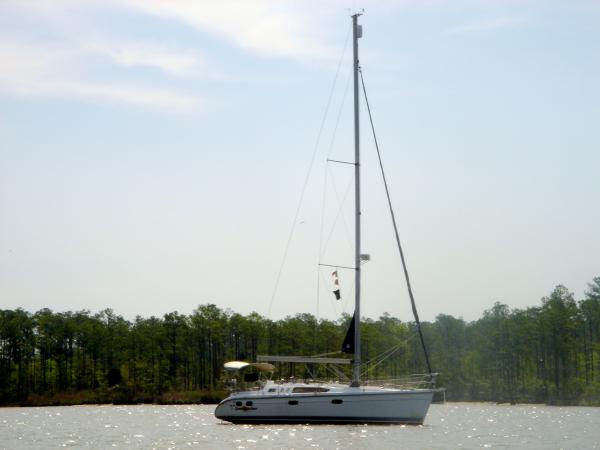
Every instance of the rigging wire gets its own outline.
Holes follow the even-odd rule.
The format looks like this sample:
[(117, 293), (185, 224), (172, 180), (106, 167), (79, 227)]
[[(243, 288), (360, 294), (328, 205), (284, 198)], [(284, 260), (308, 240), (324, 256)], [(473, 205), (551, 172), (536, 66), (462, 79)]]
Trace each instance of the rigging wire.
[[(324, 172), (323, 193), (319, 239), (319, 248), (317, 270), (317, 292), (316, 296), (317, 300), (317, 320), (319, 319), (320, 297), (321, 268), (320, 265), (325, 252), (323, 249), (323, 238), (325, 222), (325, 216), (328, 180), (330, 171), (328, 162), (326, 163)], [(328, 160), (332, 154), (338, 128), (349, 89), (351, 79), (352, 71), (349, 71), (341, 103), (338, 112), (329, 147), (326, 158)], [(335, 190), (335, 184), (332, 171), (331, 176), (331, 182)], [(344, 224), (347, 236), (349, 236), (345, 219)], [(340, 202), (339, 195), (336, 190), (336, 195), (338, 203)], [(325, 248), (327, 248), (330, 236), (326, 241)], [(330, 297), (330, 301), (333, 302), (333, 301)]]
[[(334, 174), (329, 164), (326, 164), (326, 181), (327, 179), (327, 174), (330, 174), (331, 183), (339, 206), (339, 210), (324, 247), (320, 245), (319, 263), (320, 263), (328, 246), (330, 240), (341, 211), (347, 195), (352, 180), (350, 180), (342, 201), (340, 201), (339, 193), (336, 186)], [(337, 135), (337, 131), (347, 96), (349, 90), (352, 72), (353, 71), (349, 71), (343, 96), (338, 113), (329, 148), (327, 156), (328, 161), (333, 151), (335, 139)], [(344, 215), (342, 214), (342, 219), (346, 236), (350, 248), (352, 248), (352, 242), (346, 221)], [(325, 184), (324, 189), (324, 196), (327, 188)], [(324, 209), (322, 212), (322, 221), (324, 217)]]
[(323, 190), (323, 194), (320, 225), (319, 238), (318, 262), (317, 267), (317, 283), (316, 287), (317, 317), (317, 321), (319, 321), (320, 293), (321, 272), (320, 268), (322, 249), (323, 236), (324, 222), (324, 217), (326, 206), (326, 190), (328, 174), (327, 170), (325, 170), (324, 173)]
[(332, 187), (339, 205), (334, 221), (330, 230), (322, 252), (321, 257), (322, 258), (327, 250), (332, 237), (339, 219), (341, 218), (345, 233), (346, 238), (348, 242), (349, 247), (352, 248), (352, 243), (350, 237), (350, 235), (343, 211), (344, 206), (349, 193), (352, 186), (353, 179), (349, 179), (348, 183), (345, 189), (343, 197), (340, 197), (339, 192), (333, 178), (333, 172), (331, 178)]
[(278, 272), (267, 312), (267, 317), (269, 317), (271, 312), (272, 306), (277, 293), (283, 270), (298, 220), (299, 215), (308, 183), (319, 145), (321, 137), (329, 110), (337, 81), (348, 43), (350, 34), (350, 29), (349, 27), (343, 49), (336, 71), (328, 99), (321, 122), (317, 136), (312, 155), (302, 188), (301, 193), (288, 238), (284, 251), (283, 257)]
[(400, 343), (368, 361), (365, 364), (368, 368), (361, 373), (361, 377), (365, 375), (373, 370), (398, 351), (403, 345), (403, 343)]
[(329, 147), (327, 157), (328, 159), (331, 155), (337, 134), (337, 131), (344, 108), (345, 103), (349, 89), (352, 78), (353, 71), (349, 69), (344, 92), (344, 94), (339, 108), (337, 117)]
[(379, 147), (376, 135), (373, 121), (365, 86), (362, 70), (359, 66), (359, 72), (366, 104), (368, 112), (378, 158), (383, 180), (389, 207), (397, 244), (402, 263), (408, 292), (410, 298), (412, 309), (421, 343), (424, 353), (427, 367), (430, 374), (433, 373), (430, 363), (428, 352), (426, 347), (416, 306), (412, 290), (404, 254), (401, 244), (391, 200), (387, 182), (383, 166)]

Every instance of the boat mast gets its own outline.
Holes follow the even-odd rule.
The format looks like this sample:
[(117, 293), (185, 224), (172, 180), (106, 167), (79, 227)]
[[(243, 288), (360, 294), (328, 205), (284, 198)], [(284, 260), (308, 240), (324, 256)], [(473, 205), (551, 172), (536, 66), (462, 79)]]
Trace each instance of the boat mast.
[(354, 130), (355, 152), (355, 262), (355, 307), (354, 316), (355, 326), (354, 333), (355, 349), (352, 381), (351, 386), (359, 387), (360, 383), (361, 348), (360, 331), (360, 308), (361, 286), (361, 222), (360, 218), (361, 214), (360, 203), (360, 150), (359, 117), (359, 82), (358, 77), (359, 73), (358, 44), (358, 40), (362, 35), (362, 28), (358, 23), (358, 17), (362, 14), (358, 13), (352, 16), (353, 26), (353, 63), (354, 85)]

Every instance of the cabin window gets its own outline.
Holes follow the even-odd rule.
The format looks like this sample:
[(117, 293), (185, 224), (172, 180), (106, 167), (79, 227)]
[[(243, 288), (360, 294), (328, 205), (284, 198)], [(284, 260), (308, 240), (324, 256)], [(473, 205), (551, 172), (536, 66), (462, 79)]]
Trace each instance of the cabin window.
[(342, 404), (343, 402), (343, 400), (341, 399), (334, 399), (330, 402), (333, 404)]
[(271, 388), (267, 391), (270, 392), (275, 392), (276, 390), (276, 388)]
[(242, 406), (242, 402), (241, 401), (238, 401), (234, 404), (237, 404), (235, 405), (239, 407)]
[(329, 389), (321, 387), (308, 387), (304, 386), (306, 387), (297, 387), (293, 389), (293, 393), (310, 393), (323, 392), (327, 392), (330, 390)]
[(246, 406), (250, 406), (249, 407), (253, 405), (253, 402), (251, 401), (246, 401)]
[(291, 400), (287, 402), (289, 403), (287, 404), (292, 405), (298, 405), (298, 401), (296, 400)]

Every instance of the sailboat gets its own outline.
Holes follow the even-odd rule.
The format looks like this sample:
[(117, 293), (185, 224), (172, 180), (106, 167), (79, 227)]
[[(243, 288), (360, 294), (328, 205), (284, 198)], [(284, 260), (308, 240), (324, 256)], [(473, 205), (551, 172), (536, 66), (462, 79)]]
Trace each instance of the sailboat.
[[(355, 202), (355, 264), (352, 268), (355, 272), (355, 311), (342, 347), (344, 352), (354, 354), (353, 359), (291, 356), (259, 356), (256, 363), (237, 361), (225, 363), (225, 370), (253, 369), (245, 381), (256, 381), (260, 372), (272, 373), (274, 369), (272, 362), (298, 363), (308, 365), (329, 364), (335, 367), (346, 364), (353, 364), (351, 383), (333, 382), (298, 382), (294, 380), (278, 382), (269, 379), (261, 384), (259, 389), (234, 392), (216, 407), (215, 416), (220, 419), (235, 423), (362, 423), (381, 423), (422, 424), (436, 391), (433, 387), (391, 387), (385, 384), (375, 385), (361, 382), (361, 344), (360, 317), (361, 293), (361, 263), (368, 255), (361, 255), (360, 172), (359, 112), (359, 78), (358, 39), (362, 37), (362, 26), (358, 24), (359, 14), (353, 14), (352, 19), (354, 82)], [(429, 373), (430, 380), (437, 374)]]

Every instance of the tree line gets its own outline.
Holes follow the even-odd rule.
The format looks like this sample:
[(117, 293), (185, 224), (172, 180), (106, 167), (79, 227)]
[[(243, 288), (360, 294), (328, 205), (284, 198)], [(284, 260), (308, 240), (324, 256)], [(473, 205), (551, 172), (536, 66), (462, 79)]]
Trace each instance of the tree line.
[[(351, 317), (346, 314), (336, 321), (318, 318), (308, 313), (273, 321), (254, 313), (243, 315), (205, 303), (188, 315), (171, 312), (162, 317), (138, 318), (130, 322), (109, 309), (93, 314), (89, 311), (57, 312), (45, 309), (32, 313), (22, 310), (0, 310), (0, 404), (13, 404), (152, 401), (215, 401), (225, 395), (223, 365), (228, 360), (254, 360), (258, 354), (283, 355), (305, 355), (330, 354), (339, 350)], [(434, 321), (421, 323), (434, 371), (441, 373), (437, 384), (447, 389), (447, 398), (453, 400), (600, 405), (600, 276), (590, 283), (583, 299), (577, 300), (564, 286), (558, 285), (538, 306), (512, 310), (506, 305), (497, 302), (477, 320), (471, 322), (441, 313)], [(414, 322), (404, 322), (385, 313), (377, 319), (362, 319), (362, 357), (369, 378), (391, 377), (425, 371), (424, 359)], [(304, 376), (300, 368), (278, 363), (276, 377)], [(377, 355), (386, 354), (392, 347), (397, 350), (379, 364), (368, 364)]]

